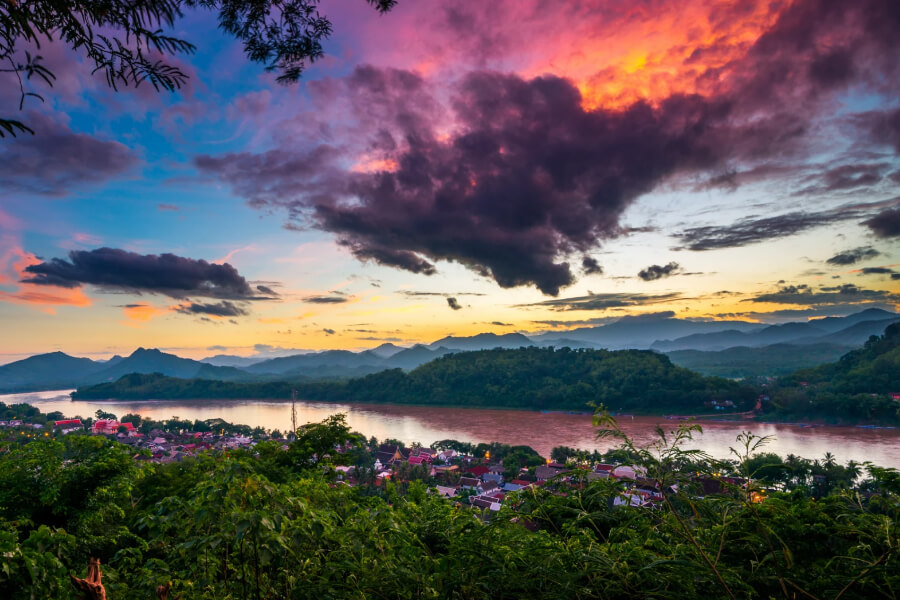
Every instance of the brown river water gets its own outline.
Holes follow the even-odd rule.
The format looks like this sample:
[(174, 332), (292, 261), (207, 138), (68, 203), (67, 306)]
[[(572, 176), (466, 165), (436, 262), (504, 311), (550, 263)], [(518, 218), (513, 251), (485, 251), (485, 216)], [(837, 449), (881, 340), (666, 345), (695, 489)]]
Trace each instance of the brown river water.
[[(605, 450), (616, 445), (614, 440), (596, 439), (596, 431), (588, 414), (543, 413), (530, 411), (342, 403), (297, 402), (298, 423), (318, 422), (337, 412), (344, 412), (352, 429), (380, 439), (393, 438), (409, 443), (416, 441), (426, 445), (438, 440), (449, 439), (478, 443), (494, 441), (515, 445), (529, 445), (546, 458), (554, 446), (562, 445), (590, 450)], [(873, 429), (849, 427), (702, 421), (703, 433), (695, 438), (693, 446), (719, 458), (729, 457), (729, 447), (736, 446), (735, 437), (744, 430), (775, 437), (765, 450), (783, 455), (792, 454), (812, 459), (831, 452), (841, 464), (850, 461), (870, 461), (880, 466), (900, 468), (900, 429)], [(178, 417), (189, 420), (219, 418), (232, 422), (286, 431), (290, 428), (290, 403), (254, 400), (200, 401), (104, 401), (71, 402), (67, 391), (0, 395), (0, 403), (28, 402), (47, 412), (58, 410), (67, 416), (93, 416), (98, 409), (114, 413), (120, 417), (127, 413), (137, 413), (156, 420)], [(667, 430), (677, 428), (678, 422), (659, 417), (622, 417), (618, 418), (622, 429), (642, 445), (653, 440), (656, 425), (660, 424)]]

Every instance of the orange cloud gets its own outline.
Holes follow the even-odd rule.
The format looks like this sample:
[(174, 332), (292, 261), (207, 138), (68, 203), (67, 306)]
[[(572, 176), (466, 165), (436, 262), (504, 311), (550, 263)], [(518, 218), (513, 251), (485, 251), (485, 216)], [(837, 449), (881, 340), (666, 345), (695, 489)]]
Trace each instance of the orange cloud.
[[(18, 288), (13, 292), (0, 290), (0, 301), (24, 305), (53, 306), (66, 305), (82, 307), (90, 306), (92, 302), (80, 288), (66, 288), (42, 285), (24, 284), (19, 282), (26, 275), (25, 270), (28, 266), (41, 263), (41, 259), (17, 246), (12, 246), (0, 255), (0, 284), (9, 285), (14, 285)], [(45, 312), (55, 315), (55, 311), (45, 308)]]
[(123, 313), (127, 320), (133, 324), (146, 322), (153, 318), (170, 312), (173, 308), (160, 308), (147, 304), (134, 304), (123, 307)]
[(720, 0), (708, 0), (694, 3), (656, 3), (637, 6), (606, 22), (588, 22), (562, 43), (549, 46), (546, 55), (524, 69), (522, 75), (535, 76), (550, 72), (573, 79), (582, 93), (584, 108), (622, 108), (640, 100), (655, 103), (674, 94), (711, 94), (727, 82), (728, 67), (734, 61), (744, 56), (747, 50), (775, 21), (779, 13), (772, 3), (764, 0), (751, 0), (739, 3)]
[(396, 172), (400, 165), (394, 160), (389, 158), (370, 158), (364, 157), (349, 168), (353, 172), (363, 173)]

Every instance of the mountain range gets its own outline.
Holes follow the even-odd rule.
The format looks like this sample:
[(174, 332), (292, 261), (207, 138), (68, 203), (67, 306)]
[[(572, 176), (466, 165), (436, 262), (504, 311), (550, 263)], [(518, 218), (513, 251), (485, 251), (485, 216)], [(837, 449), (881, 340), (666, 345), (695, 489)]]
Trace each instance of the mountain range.
[(398, 368), (408, 370), (450, 353), (497, 348), (517, 348), (525, 346), (545, 346), (600, 349), (651, 349), (669, 354), (674, 363), (705, 373), (737, 377), (783, 374), (789, 365), (792, 369), (812, 366), (831, 360), (864, 343), (870, 336), (882, 333), (887, 325), (900, 319), (899, 314), (877, 309), (870, 309), (844, 317), (834, 317), (769, 326), (741, 321), (694, 321), (665, 316), (644, 316), (626, 317), (604, 325), (530, 335), (484, 333), (468, 337), (448, 336), (427, 345), (419, 344), (408, 348), (389, 343), (361, 352), (338, 350), (302, 353), (274, 358), (254, 358), (220, 354), (196, 361), (153, 349), (139, 348), (127, 357), (115, 356), (105, 362), (76, 357), (59, 352), (38, 355), (0, 366), (0, 392), (9, 392), (67, 388), (113, 381), (128, 373), (160, 373), (171, 377), (253, 382), (358, 377), (384, 370)]

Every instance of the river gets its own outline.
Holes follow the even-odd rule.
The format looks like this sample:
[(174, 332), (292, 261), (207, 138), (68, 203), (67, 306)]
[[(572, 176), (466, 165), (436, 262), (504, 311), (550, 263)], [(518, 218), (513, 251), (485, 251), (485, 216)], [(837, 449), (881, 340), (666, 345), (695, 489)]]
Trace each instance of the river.
[[(380, 439), (393, 438), (409, 443), (416, 441), (426, 445), (438, 440), (451, 439), (476, 443), (494, 441), (515, 445), (529, 445), (546, 458), (554, 446), (562, 445), (590, 450), (605, 450), (617, 444), (612, 440), (596, 439), (590, 415), (533, 412), (529, 411), (340, 403), (297, 402), (298, 423), (319, 421), (336, 412), (344, 412), (352, 429)], [(766, 450), (782, 455), (793, 454), (807, 458), (820, 458), (829, 451), (842, 463), (849, 461), (871, 461), (880, 466), (900, 468), (900, 429), (873, 429), (827, 426), (801, 427), (797, 425), (702, 421), (703, 433), (695, 439), (693, 446), (721, 458), (727, 457), (737, 435), (746, 430), (775, 437)], [(93, 416), (99, 408), (120, 416), (133, 412), (159, 421), (176, 416), (189, 420), (219, 418), (232, 422), (285, 431), (290, 428), (290, 403), (252, 400), (204, 401), (70, 401), (67, 390), (63, 391), (0, 395), (0, 401), (9, 404), (24, 402), (37, 406), (43, 412), (59, 411), (68, 416)], [(621, 428), (641, 444), (651, 442), (657, 423), (668, 430), (676, 427), (678, 423), (659, 417), (620, 417)]]

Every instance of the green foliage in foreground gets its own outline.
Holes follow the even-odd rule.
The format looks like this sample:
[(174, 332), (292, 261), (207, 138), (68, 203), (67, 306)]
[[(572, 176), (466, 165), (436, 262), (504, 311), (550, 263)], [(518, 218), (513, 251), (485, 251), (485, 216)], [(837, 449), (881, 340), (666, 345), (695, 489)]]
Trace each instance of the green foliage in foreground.
[(100, 558), (109, 600), (153, 598), (155, 586), (172, 581), (172, 596), (185, 599), (272, 598), (801, 598), (896, 598), (900, 591), (900, 503), (897, 471), (870, 468), (870, 477), (860, 485), (817, 497), (804, 488), (772, 493), (759, 505), (749, 501), (755, 485), (732, 487), (700, 499), (693, 473), (735, 467), (752, 482), (761, 440), (746, 434), (731, 466), (682, 448), (697, 428), (683, 428), (647, 448), (637, 447), (607, 420), (599, 420), (609, 434), (622, 437), (624, 455), (630, 456), (665, 493), (655, 508), (612, 506), (611, 500), (624, 491), (621, 482), (564, 479), (508, 498), (501, 513), (485, 525), (473, 511), (427, 493), (421, 482), (381, 488), (335, 485), (327, 467), (346, 455), (334, 452), (335, 444), (352, 447), (360, 442), (340, 416), (300, 429), (298, 441), (286, 452), (274, 443), (260, 443), (254, 453), (207, 454), (193, 460), (164, 465), (133, 461), (127, 448), (102, 438), (69, 437), (0, 448), (0, 598), (75, 598), (67, 574), (82, 575), (91, 555)]
[(706, 377), (674, 365), (663, 355), (649, 351), (574, 350), (530, 347), (517, 349), (499, 349), (451, 354), (437, 359), (406, 373), (398, 368), (347, 381), (290, 384), (286, 383), (245, 384), (168, 378), (158, 375), (128, 375), (115, 382), (80, 389), (72, 395), (75, 400), (110, 398), (124, 399), (255, 398), (289, 398), (291, 388), (297, 388), (303, 399), (324, 401), (427, 404), (560, 410), (587, 410), (589, 403), (602, 403), (617, 410), (649, 413), (676, 410), (702, 412), (704, 401), (728, 399), (747, 407), (755, 397), (754, 390), (723, 379)]

